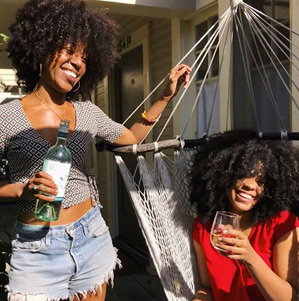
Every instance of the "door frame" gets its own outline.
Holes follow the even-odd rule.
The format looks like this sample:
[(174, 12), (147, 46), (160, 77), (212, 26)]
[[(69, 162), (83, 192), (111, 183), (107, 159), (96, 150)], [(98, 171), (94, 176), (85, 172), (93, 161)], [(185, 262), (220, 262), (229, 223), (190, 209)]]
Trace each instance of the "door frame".
[[(120, 49), (119, 54), (122, 55), (133, 50), (135, 48), (142, 45), (143, 67), (143, 91), (144, 99), (149, 93), (150, 86), (149, 83), (149, 24), (146, 24), (139, 29), (134, 32), (130, 34), (125, 35), (122, 39), (119, 40)], [(118, 215), (119, 217), (118, 206), (118, 193), (116, 188), (115, 190), (115, 185), (117, 182), (117, 168), (115, 160), (111, 155), (112, 159), (109, 160), (107, 173), (110, 169), (110, 184), (108, 193), (111, 197), (111, 202), (109, 208), (111, 218), (110, 231), (112, 238), (118, 237), (119, 232)], [(115, 109), (115, 92), (113, 78), (114, 78), (113, 69), (108, 81), (109, 91), (105, 96), (105, 103), (109, 108), (110, 116), (114, 119), (116, 110)], [(145, 109), (148, 109), (150, 105), (149, 101), (147, 101), (144, 106)]]

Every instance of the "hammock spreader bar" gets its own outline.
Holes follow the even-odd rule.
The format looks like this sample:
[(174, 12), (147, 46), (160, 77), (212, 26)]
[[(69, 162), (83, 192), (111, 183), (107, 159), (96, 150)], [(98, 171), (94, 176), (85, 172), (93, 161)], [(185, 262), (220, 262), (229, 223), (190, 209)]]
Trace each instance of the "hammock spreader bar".
[[(200, 138), (194, 139), (183, 140), (183, 145), (181, 139), (179, 138), (161, 141), (153, 143), (149, 143), (138, 145), (132, 146), (134, 145), (123, 146), (119, 147), (114, 145), (108, 144), (104, 141), (96, 142), (96, 147), (97, 151), (101, 152), (107, 150), (116, 153), (126, 153), (137, 154), (149, 152), (158, 151), (165, 149), (190, 148), (202, 145), (213, 138), (213, 136), (204, 135)], [(269, 132), (267, 133), (257, 132), (255, 137), (251, 138), (258, 138), (264, 140), (299, 140), (299, 132), (288, 132), (284, 130), (281, 132)]]

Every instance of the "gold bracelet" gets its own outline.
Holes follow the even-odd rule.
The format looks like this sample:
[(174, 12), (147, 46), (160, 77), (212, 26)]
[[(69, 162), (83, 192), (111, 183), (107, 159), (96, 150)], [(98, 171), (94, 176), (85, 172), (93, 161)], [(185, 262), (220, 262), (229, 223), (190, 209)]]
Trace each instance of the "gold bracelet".
[(146, 114), (148, 112), (144, 111), (141, 115), (143, 119), (149, 123), (154, 123), (159, 120), (159, 118), (153, 119), (149, 119)]

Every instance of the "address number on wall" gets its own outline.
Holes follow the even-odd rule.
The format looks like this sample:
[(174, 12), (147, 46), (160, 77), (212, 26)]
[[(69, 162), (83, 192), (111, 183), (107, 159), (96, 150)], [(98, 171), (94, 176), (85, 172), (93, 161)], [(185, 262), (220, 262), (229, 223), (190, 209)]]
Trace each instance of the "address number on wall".
[(117, 51), (120, 53), (128, 48), (131, 44), (131, 35), (128, 36), (120, 40), (117, 44)]

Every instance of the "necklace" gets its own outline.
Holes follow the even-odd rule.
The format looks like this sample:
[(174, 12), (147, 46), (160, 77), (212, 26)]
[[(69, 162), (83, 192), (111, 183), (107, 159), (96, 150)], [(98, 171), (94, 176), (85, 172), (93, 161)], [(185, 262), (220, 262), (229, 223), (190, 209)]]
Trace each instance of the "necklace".
[(64, 106), (62, 116), (61, 116), (49, 105), (43, 100), (40, 97), (35, 91), (33, 91), (34, 95), (45, 105), (61, 120), (64, 118), (66, 106), (66, 101), (64, 102)]

